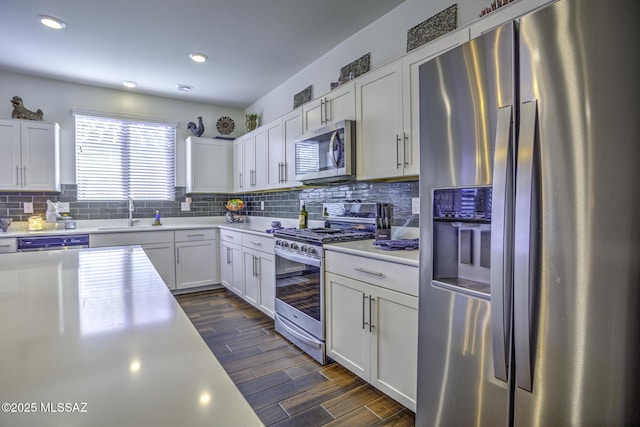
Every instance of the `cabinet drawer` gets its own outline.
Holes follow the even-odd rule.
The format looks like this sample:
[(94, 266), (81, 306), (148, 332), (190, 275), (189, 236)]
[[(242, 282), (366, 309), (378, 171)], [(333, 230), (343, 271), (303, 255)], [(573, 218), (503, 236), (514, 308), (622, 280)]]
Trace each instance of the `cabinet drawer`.
[(227, 230), (229, 229), (220, 228), (220, 239), (227, 242), (234, 243), (238, 244), (238, 245), (242, 244), (242, 233), (237, 231)]
[(173, 231), (154, 231), (132, 232), (124, 231), (126, 232), (110, 233), (96, 233), (90, 234), (90, 247), (126, 246), (133, 245), (138, 245), (158, 243), (172, 243), (174, 240)]
[(206, 240), (216, 240), (216, 229), (210, 228), (200, 229), (178, 230), (175, 231), (175, 241), (178, 242), (199, 241)]
[(17, 252), (17, 242), (15, 238), (3, 238), (1, 239), (0, 240), (0, 253), (12, 253)]
[(325, 251), (325, 271), (337, 274), (392, 290), (415, 296), (418, 296), (419, 271), (417, 267), (400, 264), (359, 256), (346, 254), (333, 251)]
[(273, 238), (264, 236), (259, 236), (254, 234), (246, 233), (242, 233), (242, 246), (253, 249), (272, 254), (274, 253), (274, 245)]

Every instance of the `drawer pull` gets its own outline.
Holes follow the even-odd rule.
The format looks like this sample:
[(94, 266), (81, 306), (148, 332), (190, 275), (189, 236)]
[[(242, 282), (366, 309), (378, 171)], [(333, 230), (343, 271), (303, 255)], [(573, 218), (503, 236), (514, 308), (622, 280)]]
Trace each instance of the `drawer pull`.
[(253, 244), (253, 245), (262, 246), (261, 242), (255, 241), (253, 241), (249, 242)]
[(234, 237), (233, 235), (225, 234), (225, 238), (226, 237), (230, 239), (233, 239)]
[(205, 236), (205, 234), (188, 234), (187, 237), (201, 237)]
[(355, 267), (354, 270), (364, 273), (374, 275), (379, 277), (383, 277), (385, 275), (382, 273), (373, 271), (358, 267)]
[(1, 248), (8, 248), (13, 246), (9, 244), (4, 244), (6, 245), (0, 245)]

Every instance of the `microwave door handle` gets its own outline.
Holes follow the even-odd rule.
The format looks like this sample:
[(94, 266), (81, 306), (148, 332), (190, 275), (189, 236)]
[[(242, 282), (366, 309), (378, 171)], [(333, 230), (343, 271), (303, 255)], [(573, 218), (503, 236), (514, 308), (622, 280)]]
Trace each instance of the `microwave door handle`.
[(338, 135), (338, 131), (337, 130), (333, 132), (331, 137), (329, 146), (329, 150), (331, 154), (331, 159), (334, 166), (336, 169), (338, 166), (338, 162), (336, 158), (335, 160), (335, 150), (334, 152), (335, 147), (336, 139)]

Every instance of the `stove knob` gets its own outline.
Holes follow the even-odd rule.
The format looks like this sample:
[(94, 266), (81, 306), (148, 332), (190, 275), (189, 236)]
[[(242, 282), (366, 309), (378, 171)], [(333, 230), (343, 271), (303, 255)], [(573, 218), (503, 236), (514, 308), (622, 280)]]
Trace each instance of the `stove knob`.
[(289, 247), (289, 243), (285, 241), (284, 240), (281, 244), (283, 248), (287, 248)]
[(291, 243), (290, 247), (292, 250), (296, 250), (300, 248), (299, 247), (298, 244), (294, 243)]
[(307, 246), (303, 245), (300, 246), (300, 251), (303, 252), (307, 252)]
[(317, 255), (317, 252), (315, 248), (313, 247), (308, 247), (307, 252), (310, 255)]

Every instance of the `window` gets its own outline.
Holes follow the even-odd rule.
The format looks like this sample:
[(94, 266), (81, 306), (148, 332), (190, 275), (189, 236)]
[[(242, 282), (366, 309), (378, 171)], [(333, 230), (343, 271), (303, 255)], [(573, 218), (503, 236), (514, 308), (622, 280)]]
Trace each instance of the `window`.
[(142, 122), (125, 119), (76, 114), (76, 175), (78, 200), (125, 200), (131, 197), (137, 200), (175, 200), (175, 124)]

